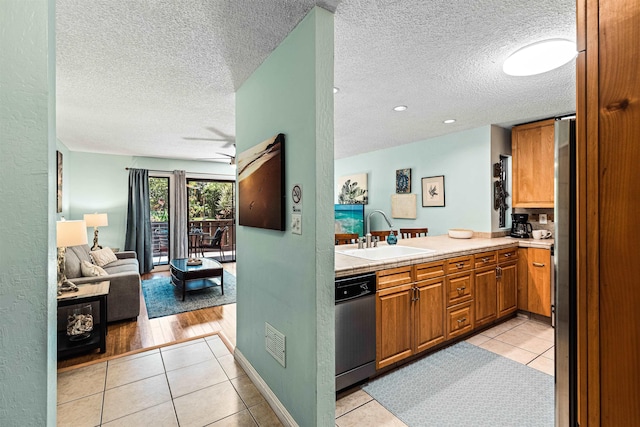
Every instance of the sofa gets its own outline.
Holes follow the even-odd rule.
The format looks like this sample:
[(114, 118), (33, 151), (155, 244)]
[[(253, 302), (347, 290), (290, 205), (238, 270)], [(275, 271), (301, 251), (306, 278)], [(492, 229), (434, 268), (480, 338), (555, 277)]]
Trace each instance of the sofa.
[(140, 313), (140, 292), (141, 286), (138, 262), (135, 251), (124, 251), (115, 253), (117, 260), (102, 266), (107, 275), (101, 276), (83, 277), (81, 265), (83, 260), (92, 263), (91, 252), (88, 245), (67, 247), (65, 258), (65, 274), (68, 279), (77, 285), (108, 280), (110, 281), (110, 287), (107, 299), (107, 322), (113, 322), (126, 319), (135, 320)]

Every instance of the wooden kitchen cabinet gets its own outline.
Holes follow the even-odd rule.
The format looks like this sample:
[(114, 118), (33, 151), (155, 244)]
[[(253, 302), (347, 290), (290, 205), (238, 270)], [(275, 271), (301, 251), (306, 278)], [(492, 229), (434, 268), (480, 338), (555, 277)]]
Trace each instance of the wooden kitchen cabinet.
[(517, 259), (512, 260), (498, 265), (497, 278), (497, 292), (498, 296), (497, 307), (497, 317), (501, 318), (513, 313), (517, 310), (517, 305), (518, 299), (517, 294), (518, 268)]
[(549, 317), (551, 316), (551, 267), (552, 269), (550, 249), (541, 248), (519, 248), (515, 275), (517, 278), (517, 309), (531, 312)]
[(445, 314), (444, 293), (444, 277), (419, 282), (415, 283), (417, 300), (414, 303), (416, 352), (420, 352), (441, 343), (445, 341), (445, 329), (444, 318)]
[(475, 278), (475, 325), (480, 326), (494, 321), (497, 317), (497, 294), (496, 271), (496, 267), (494, 266), (475, 271)]
[(532, 208), (554, 208), (554, 119), (546, 120), (512, 127), (512, 149), (513, 175), (512, 195), (513, 207)]
[(475, 326), (478, 327), (496, 320), (497, 316), (497, 269), (495, 263), (495, 251), (492, 264), (475, 270), (475, 294), (474, 298), (475, 306)]
[(551, 313), (551, 265), (550, 250), (537, 248), (528, 248), (528, 269), (527, 273), (528, 282), (527, 286), (528, 300), (528, 311), (550, 317)]
[[(380, 369), (440, 343), (445, 340), (444, 323), (444, 272), (444, 261), (437, 261), (418, 265), (385, 270), (377, 272), (378, 289), (376, 296), (376, 368)], [(427, 280), (414, 281), (415, 277), (435, 277)], [(403, 283), (399, 285), (389, 287), (389, 283)]]
[(446, 275), (446, 286), (447, 306), (449, 306), (472, 300), (474, 296), (474, 272), (471, 271), (459, 273), (451, 274)]
[(451, 339), (467, 333), (474, 329), (474, 316), (473, 312), (474, 308), (474, 303), (471, 301), (469, 302), (456, 305), (447, 309), (446, 323), (447, 325), (447, 339)]
[(412, 311), (415, 294), (413, 283), (411, 283), (377, 291), (376, 296), (376, 368), (379, 369), (401, 360), (413, 354), (413, 338), (414, 332)]

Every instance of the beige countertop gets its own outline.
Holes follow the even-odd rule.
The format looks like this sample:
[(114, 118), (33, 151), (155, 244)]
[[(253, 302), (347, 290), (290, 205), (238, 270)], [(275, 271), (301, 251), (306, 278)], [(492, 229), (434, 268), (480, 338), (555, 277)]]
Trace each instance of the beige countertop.
[[(406, 239), (398, 239), (398, 246), (404, 246), (434, 250), (436, 252), (378, 260), (370, 260), (343, 254), (338, 251), (349, 249), (357, 249), (357, 244), (336, 246), (335, 261), (335, 277), (342, 277), (371, 272), (383, 269), (399, 267), (480, 252), (512, 247), (534, 247), (550, 249), (553, 244), (553, 239), (538, 240), (534, 239), (518, 239), (509, 237), (489, 238), (454, 239), (446, 235)], [(387, 246), (386, 242), (380, 242), (378, 246)]]

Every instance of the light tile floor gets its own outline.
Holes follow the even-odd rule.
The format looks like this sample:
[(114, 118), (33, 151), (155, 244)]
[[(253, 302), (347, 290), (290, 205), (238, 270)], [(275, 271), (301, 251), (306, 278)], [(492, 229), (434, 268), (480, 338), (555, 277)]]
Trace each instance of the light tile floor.
[(103, 362), (64, 372), (58, 374), (58, 426), (82, 427), (149, 426), (159, 427), (170, 426), (281, 426), (280, 421), (217, 335), (203, 338)]
[[(58, 426), (88, 427), (145, 426), (152, 424), (156, 427), (173, 426), (281, 426), (280, 421), (220, 339), (216, 335), (71, 370), (58, 374)], [(516, 317), (467, 339), (470, 343), (554, 376), (554, 333), (550, 326), (521, 317)], [(336, 405), (336, 427), (365, 426), (405, 426), (402, 422), (364, 391), (357, 387), (340, 395)]]
[[(554, 332), (551, 326), (519, 316), (484, 331), (467, 339), (467, 342), (518, 362), (553, 376), (554, 372)], [(387, 427), (406, 426), (402, 422), (358, 386), (341, 394), (336, 404), (336, 426), (340, 427), (371, 426), (382, 426)]]

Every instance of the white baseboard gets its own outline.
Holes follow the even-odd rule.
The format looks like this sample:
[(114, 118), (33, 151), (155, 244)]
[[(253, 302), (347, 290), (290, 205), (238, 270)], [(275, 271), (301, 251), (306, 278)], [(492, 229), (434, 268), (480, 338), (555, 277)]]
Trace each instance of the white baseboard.
[(291, 427), (298, 427), (297, 423), (277, 397), (258, 373), (240, 351), (236, 348), (234, 352), (234, 356), (237, 361), (245, 371), (258, 390), (269, 404), (284, 426)]

